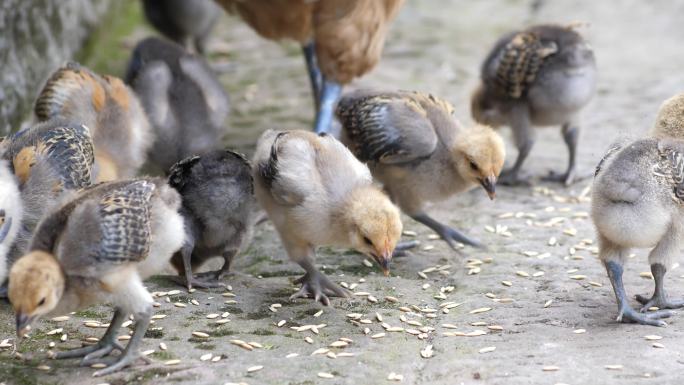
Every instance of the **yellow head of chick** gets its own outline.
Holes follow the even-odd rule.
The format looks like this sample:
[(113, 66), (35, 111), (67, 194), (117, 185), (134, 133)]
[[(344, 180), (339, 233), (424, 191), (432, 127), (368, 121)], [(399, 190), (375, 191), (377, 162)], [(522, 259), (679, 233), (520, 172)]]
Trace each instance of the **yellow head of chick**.
[(490, 199), (494, 199), (497, 179), (501, 172), (505, 158), (505, 145), (499, 134), (494, 131), (491, 127), (480, 125), (476, 125), (472, 127), (464, 129), (464, 132), (459, 136), (456, 144), (451, 152), (453, 161), (459, 175), (467, 182), (481, 185), (487, 193)]
[(652, 131), (653, 136), (661, 138), (671, 138), (680, 140), (684, 139), (684, 93), (680, 93), (668, 99), (661, 104), (656, 119), (655, 125)]
[(358, 251), (373, 258), (381, 267), (385, 275), (389, 275), (389, 265), (395, 248), (401, 236), (402, 226), (399, 210), (384, 193), (372, 186), (364, 186), (353, 191), (348, 198), (343, 217), (343, 222), (348, 232), (351, 246)]
[(12, 267), (9, 276), (9, 298), (15, 312), (17, 336), (22, 337), (30, 330), (30, 325), (42, 316), (51, 312), (59, 303), (65, 288), (65, 279), (61, 267), (54, 256), (42, 251), (33, 251), (20, 258)]

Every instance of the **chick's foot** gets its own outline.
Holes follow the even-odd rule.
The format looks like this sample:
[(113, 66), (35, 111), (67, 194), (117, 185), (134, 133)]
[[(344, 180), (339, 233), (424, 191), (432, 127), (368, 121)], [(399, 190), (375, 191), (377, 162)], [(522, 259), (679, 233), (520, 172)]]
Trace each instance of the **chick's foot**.
[(331, 281), (323, 274), (317, 271), (312, 272), (308, 272), (302, 277), (296, 280), (295, 283), (302, 285), (299, 291), (291, 296), (290, 299), (293, 300), (297, 298), (312, 298), (326, 306), (331, 305), (328, 296), (349, 297), (349, 293), (344, 289)]

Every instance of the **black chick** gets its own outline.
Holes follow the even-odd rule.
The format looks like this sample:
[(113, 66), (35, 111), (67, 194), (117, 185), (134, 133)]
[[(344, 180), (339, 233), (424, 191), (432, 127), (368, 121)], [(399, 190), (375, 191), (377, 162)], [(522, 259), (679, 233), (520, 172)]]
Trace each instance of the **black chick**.
[(146, 18), (157, 30), (170, 39), (188, 48), (194, 45), (195, 51), (205, 55), (208, 38), (221, 12), (220, 8), (211, 0), (143, 0), (143, 8)]
[[(182, 198), (182, 206), (180, 212), (185, 221), (186, 240), (184, 246), (172, 257), (172, 263), (179, 273), (185, 275), (185, 283), (189, 290), (192, 286), (205, 287), (218, 287), (220, 279), (229, 272), (233, 257), (251, 240), (257, 206), (254, 195), (251, 166), (243, 155), (227, 150), (216, 150), (201, 156), (194, 156), (183, 160), (174, 165), (169, 172), (169, 184), (179, 192)], [(225, 262), (221, 269), (193, 276), (192, 272), (210, 258), (218, 255), (222, 256)]]
[(173, 164), (189, 156), (206, 153), (219, 148), (226, 128), (224, 123), (228, 115), (229, 107), (228, 96), (207, 64), (202, 58), (190, 54), (177, 44), (157, 38), (148, 38), (139, 43), (136, 47), (129, 63), (125, 80), (135, 90), (141, 101), (156, 134), (156, 139), (147, 159), (162, 170), (168, 170)]

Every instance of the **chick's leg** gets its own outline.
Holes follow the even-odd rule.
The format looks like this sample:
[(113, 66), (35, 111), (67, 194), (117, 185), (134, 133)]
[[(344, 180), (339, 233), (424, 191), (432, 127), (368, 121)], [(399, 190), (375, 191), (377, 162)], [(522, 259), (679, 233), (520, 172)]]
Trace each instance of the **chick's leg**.
[(216, 287), (225, 286), (219, 281), (229, 273), (231, 264), (234, 257), (238, 251), (237, 249), (231, 249), (223, 252), (222, 255), (224, 262), (223, 266), (218, 270), (205, 272), (196, 274), (194, 278), (196, 282), (200, 283), (195, 285), (201, 287)]
[(135, 314), (136, 324), (134, 332), (128, 344), (120, 357), (110, 365), (105, 368), (95, 372), (93, 376), (97, 377), (113, 373), (131, 365), (140, 358), (148, 362), (150, 361), (147, 358), (141, 355), (139, 351), (140, 344), (149, 325), (152, 313), (152, 308), (150, 304), (146, 310)]
[(80, 357), (84, 357), (80, 364), (83, 366), (90, 365), (92, 360), (106, 355), (115, 350), (123, 351), (124, 349), (116, 340), (116, 335), (118, 331), (125, 319), (126, 313), (120, 309), (117, 308), (107, 330), (104, 335), (97, 344), (76, 349), (56, 353), (54, 358), (59, 359), (64, 359)]
[[(299, 291), (290, 297), (291, 300), (298, 298), (309, 298), (313, 297), (316, 301), (321, 303), (326, 306), (331, 305), (328, 296), (348, 297), (349, 293), (344, 289), (331, 281), (314, 266), (313, 259), (314, 250), (310, 247), (304, 248), (296, 248), (300, 250), (287, 249), (291, 256), (297, 255), (293, 253), (296, 251), (304, 252), (295, 257), (291, 257), (294, 261), (298, 263), (306, 272), (304, 276), (294, 282), (302, 285)], [(303, 254), (303, 258), (298, 256)]]
[(575, 124), (567, 123), (562, 126), (562, 135), (567, 146), (569, 155), (568, 166), (564, 173), (551, 172), (542, 180), (562, 183), (566, 186), (569, 186), (578, 181), (587, 178), (590, 174), (579, 176), (576, 173), (576, 153), (580, 130)]
[(512, 109), (510, 113), (511, 119), (510, 125), (514, 138), (515, 144), (518, 150), (518, 155), (514, 164), (511, 168), (504, 170), (499, 177), (497, 183), (504, 185), (512, 186), (529, 185), (530, 183), (529, 177), (524, 177), (520, 175), (520, 170), (524, 162), (528, 156), (535, 141), (536, 137), (536, 132), (532, 126), (529, 117), (529, 113), (526, 106), (517, 106)]
[(655, 283), (654, 295), (650, 298), (638, 294), (636, 298), (643, 306), (641, 311), (645, 312), (651, 307), (657, 307), (661, 309), (674, 309), (684, 307), (684, 300), (671, 300), (664, 289), (664, 279), (667, 269), (665, 267), (670, 256), (676, 253), (679, 249), (680, 242), (679, 241), (680, 235), (672, 228), (660, 241), (657, 246), (653, 249), (649, 255), (649, 261), (651, 265), (651, 270)]
[(319, 134), (324, 133), (329, 133), (331, 130), (335, 107), (342, 91), (342, 86), (337, 82), (327, 79), (324, 76), (320, 95), (319, 108), (316, 115), (314, 131)]
[(484, 247), (484, 245), (478, 241), (470, 238), (458, 231), (437, 221), (429, 216), (424, 211), (410, 216), (415, 220), (427, 226), (437, 233), (452, 249), (457, 250), (454, 241), (476, 247)]
[(645, 325), (658, 326), (664, 326), (668, 325), (660, 318), (667, 318), (673, 314), (669, 311), (659, 311), (647, 313), (640, 313), (636, 311), (629, 305), (622, 280), (623, 270), (622, 262), (615, 260), (609, 260), (604, 262), (609, 278), (613, 287), (618, 305), (618, 315), (616, 321), (626, 323), (632, 322)]

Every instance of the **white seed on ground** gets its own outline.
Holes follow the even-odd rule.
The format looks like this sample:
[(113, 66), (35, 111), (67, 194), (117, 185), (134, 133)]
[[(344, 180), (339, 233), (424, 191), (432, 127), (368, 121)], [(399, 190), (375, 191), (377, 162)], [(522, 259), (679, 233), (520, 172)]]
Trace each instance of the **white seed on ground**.
[(395, 381), (399, 382), (403, 381), (404, 376), (400, 374), (394, 373), (396, 372), (392, 372), (388, 375), (387, 380), (391, 381)]
[(445, 323), (446, 324), (442, 324), (441, 326), (448, 329), (455, 329), (459, 328), (457, 326), (453, 324)]
[(175, 307), (183, 308), (187, 307), (187, 305), (183, 303), (177, 302), (175, 303), (174, 304)]
[(196, 332), (192, 332), (192, 335), (199, 338), (208, 338), (210, 337), (209, 334), (203, 332), (195, 331)]
[(320, 348), (311, 353), (312, 357), (314, 355), (319, 355), (319, 354), (323, 355), (327, 354), (330, 350), (326, 348)]
[(542, 271), (539, 271), (532, 274), (533, 277), (540, 277), (544, 275), (546, 273)]
[(429, 251), (434, 249), (436, 247), (433, 245), (427, 245), (422, 248), (423, 251)]
[(133, 321), (129, 320), (128, 320), (123, 323), (122, 323), (121, 327), (123, 328), (127, 328), (128, 326), (132, 325)]
[(434, 354), (432, 345), (427, 345), (424, 349), (420, 351), (420, 354), (422, 358), (431, 358)]
[(541, 369), (546, 372), (557, 371), (560, 369), (558, 366), (545, 366)]
[(167, 295), (171, 296), (180, 294), (182, 292), (179, 290), (172, 290), (168, 292)]
[(653, 276), (651, 272), (643, 272), (639, 273), (639, 276), (643, 278), (649, 279), (653, 279)]
[(151, 350), (146, 350), (141, 352), (141, 355), (146, 356), (147, 356), (154, 353), (156, 351), (153, 349), (149, 349)]
[(656, 342), (652, 344), (652, 347), (657, 348), (665, 348), (665, 346), (661, 343)]
[(398, 301), (399, 300), (395, 297), (391, 296), (385, 296), (385, 300), (392, 303), (397, 303)]
[(400, 307), (399, 306), (399, 310), (403, 312), (409, 312), (409, 313), (413, 311), (409, 308), (404, 306)]
[(382, 338), (386, 336), (386, 333), (381, 333), (383, 332), (379, 333), (378, 333), (371, 336), (372, 339), (377, 339)]
[(363, 263), (366, 267), (373, 267), (373, 265), (369, 260), (365, 259), (364, 258)]
[(308, 344), (313, 344), (314, 342), (314, 341), (310, 336), (309, 338), (308, 336), (304, 338), (305, 342), (310, 343)]
[(548, 302), (547, 300), (543, 306), (544, 308), (548, 308), (553, 302), (553, 300), (548, 300)]
[(329, 345), (330, 347), (339, 348), (347, 347), (349, 344), (348, 342), (344, 341), (334, 341)]
[(157, 320), (162, 319), (167, 317), (167, 315), (165, 314), (156, 314), (151, 317), (152, 320)]
[(165, 362), (164, 365), (170, 366), (179, 364), (182, 361), (178, 359), (173, 359)]
[(479, 353), (484, 354), (482, 353), (487, 353), (492, 352), (496, 350), (496, 348), (495, 346), (492, 346), (488, 347), (480, 348)]
[(370, 294), (367, 298), (368, 301), (372, 303), (378, 303), (378, 299), (375, 297), (371, 295)]
[(555, 246), (557, 244), (557, 240), (556, 237), (551, 237), (548, 241), (548, 243), (547, 241), (548, 246)]
[(524, 271), (516, 271), (516, 275), (520, 276), (521, 277), (529, 277), (529, 273), (528, 273)]
[(330, 373), (324, 372), (320, 372), (316, 375), (318, 375), (318, 377), (323, 378), (330, 379), (334, 378), (334, 375)]
[(200, 361), (206, 361), (210, 360), (213, 356), (213, 354), (212, 353), (208, 353), (206, 354), (205, 354), (200, 357)]
[(42, 371), (48, 371), (52, 368), (50, 366), (44, 365), (40, 365), (35, 368)]
[(263, 366), (261, 365), (255, 365), (257, 366), (252, 366), (248, 368), (247, 367), (247, 372), (250, 373), (258, 371), (263, 369)]
[(501, 281), (501, 284), (505, 286), (509, 287), (513, 285), (512, 282), (504, 280), (505, 281)]
[(476, 314), (486, 312), (492, 310), (492, 308), (488, 307), (484, 307), (482, 308), (478, 308), (470, 311), (469, 314)]
[(237, 296), (233, 293), (229, 292), (226, 292), (221, 295), (224, 297), (235, 297)]
[(199, 306), (199, 302), (197, 300), (193, 299), (192, 298), (191, 302), (193, 305), (198, 306)]
[(315, 317), (315, 318), (319, 317), (323, 314), (323, 310), (320, 310), (314, 314), (313, 317)]
[(430, 286), (430, 284), (428, 283), (426, 283), (422, 285), (422, 289), (425, 290), (429, 288)]
[(403, 235), (410, 236), (417, 236), (417, 233), (414, 231), (408, 230), (404, 230), (403, 233)]
[(588, 283), (592, 286), (598, 287), (602, 287), (603, 285), (604, 284), (597, 282), (591, 281)]
[(60, 338), (61, 341), (63, 342), (67, 341), (67, 334), (63, 334)]
[(661, 340), (664, 337), (657, 335), (647, 335), (643, 337), (646, 338), (644, 339), (651, 341)]
[(58, 316), (60, 317), (55, 317), (51, 319), (52, 321), (57, 322), (61, 322), (69, 320), (70, 317), (68, 316)]
[(107, 365), (103, 363), (96, 363), (89, 366), (94, 369), (98, 369), (107, 367)]
[(288, 354), (284, 357), (289, 358), (293, 358), (299, 356), (299, 354), (297, 353), (292, 353)]
[(47, 332), (46, 335), (52, 335), (60, 333), (62, 333), (63, 329), (64, 328), (56, 328), (58, 329), (54, 329)]
[(621, 370), (623, 367), (623, 365), (605, 365), (604, 368), (608, 370)]
[(278, 327), (281, 327), (285, 325), (286, 324), (286, 320), (280, 320), (277, 324)]
[(570, 276), (571, 279), (576, 280), (582, 280), (586, 279), (586, 276), (584, 275), (574, 275)]
[(167, 350), (167, 345), (163, 342), (162, 341), (159, 345), (159, 348), (163, 351)]
[(215, 319), (219, 317), (220, 317), (220, 315), (216, 313), (212, 313), (205, 316), (207, 317), (205, 318), (210, 319)]
[(466, 333), (463, 335), (469, 337), (473, 337), (485, 335), (488, 333), (486, 331), (480, 330), (479, 329), (468, 333)]
[(230, 322), (230, 320), (228, 319), (221, 319), (216, 321), (215, 320), (214, 324), (220, 325)]
[(257, 342), (251, 341), (247, 343), (249, 344), (247, 345), (249, 345), (255, 348), (263, 348), (263, 345)]
[[(54, 348), (56, 346), (55, 342), (51, 342), (48, 344), (49, 348)], [(0, 348), (8, 347), (12, 347), (12, 345), (5, 346), (1, 344), (0, 343)]]
[(222, 359), (222, 355), (218, 355), (220, 356), (216, 356), (211, 359), (211, 362), (217, 362)]
[(586, 333), (586, 330), (584, 329), (575, 329), (577, 330), (573, 330), (573, 333), (577, 334), (581, 334)]
[(418, 272), (417, 274), (422, 278), (424, 279), (428, 279), (427, 275), (426, 274), (422, 272)]

